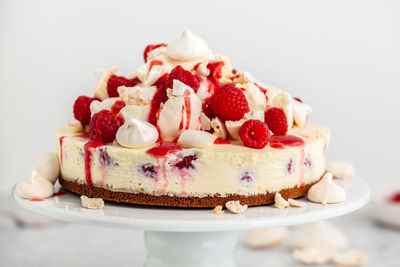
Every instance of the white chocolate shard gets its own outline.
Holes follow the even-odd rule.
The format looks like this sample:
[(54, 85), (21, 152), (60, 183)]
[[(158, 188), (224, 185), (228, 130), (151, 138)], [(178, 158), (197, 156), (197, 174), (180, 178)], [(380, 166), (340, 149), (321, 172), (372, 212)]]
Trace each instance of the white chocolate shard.
[(28, 177), (19, 183), (16, 187), (16, 194), (22, 198), (31, 199), (42, 199), (50, 197), (54, 194), (54, 189), (53, 185), (49, 180), (45, 178), (36, 170), (32, 170), (28, 173)]
[(287, 202), (288, 202), (288, 204), (292, 207), (297, 207), (302, 208), (307, 206), (307, 203), (302, 201), (297, 200), (289, 198)]
[(241, 205), (239, 200), (235, 201), (229, 201), (225, 203), (225, 207), (231, 212), (235, 214), (243, 213), (248, 207), (247, 205)]
[(291, 246), (294, 248), (303, 248), (311, 246), (322, 247), (327, 247), (335, 250), (339, 250), (343, 249), (347, 247), (349, 242), (346, 236), (340, 229), (335, 226), (324, 221), (320, 221), (308, 224), (299, 229), (295, 234), (291, 242)]
[(367, 256), (363, 253), (357, 250), (352, 249), (348, 249), (350, 250), (341, 251), (334, 253), (332, 257), (332, 262), (338, 265), (347, 266), (359, 266), (365, 264), (367, 261)]
[(274, 204), (276, 208), (280, 209), (284, 209), (288, 207), (289, 205), (289, 203), (282, 197), (280, 193), (276, 193), (275, 196), (275, 204)]
[(43, 152), (36, 160), (33, 169), (34, 169), (39, 172), (41, 176), (49, 181), (53, 184), (56, 182), (59, 176), (60, 172), (60, 167), (57, 154), (53, 152)]
[(326, 171), (332, 173), (333, 177), (342, 179), (349, 178), (353, 177), (355, 174), (355, 170), (352, 164), (345, 162), (334, 161), (332, 162), (328, 162), (327, 166), (326, 167)]
[(307, 196), (309, 200), (316, 203), (320, 203), (324, 205), (334, 203), (340, 203), (346, 201), (346, 193), (344, 189), (340, 186), (334, 183), (332, 179), (332, 174), (328, 172), (323, 177), (319, 182), (311, 187), (308, 192)]
[(300, 249), (295, 249), (293, 252), (293, 256), (300, 261), (305, 264), (325, 264), (329, 262), (334, 252), (331, 248), (315, 246), (310, 246)]
[(79, 198), (81, 199), (81, 203), (84, 208), (91, 209), (103, 209), (104, 207), (104, 203), (103, 199), (99, 198), (90, 198), (86, 196), (83, 195)]
[(257, 229), (249, 231), (246, 236), (245, 240), (245, 244), (250, 247), (255, 248), (266, 248), (277, 247), (281, 246), (283, 242), (286, 238), (288, 234), (288, 227), (272, 227), (274, 228)]
[(211, 213), (216, 215), (220, 215), (224, 214), (223, 207), (222, 205), (219, 205), (215, 207), (211, 212)]
[(187, 147), (204, 148), (209, 146), (213, 144), (216, 139), (216, 136), (205, 131), (195, 130), (186, 130), (181, 133), (181, 134), (178, 139), (178, 144), (182, 146), (183, 147)]

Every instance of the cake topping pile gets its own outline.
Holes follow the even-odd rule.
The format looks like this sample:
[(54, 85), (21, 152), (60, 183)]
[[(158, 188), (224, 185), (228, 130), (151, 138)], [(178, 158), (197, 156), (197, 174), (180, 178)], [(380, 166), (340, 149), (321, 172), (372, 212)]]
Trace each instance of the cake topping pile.
[(148, 45), (145, 49), (143, 55), (145, 63), (133, 74), (124, 76), (117, 74), (119, 67), (115, 66), (98, 74), (98, 80), (93, 97), (85, 96), (78, 97), (74, 105), (74, 117), (84, 128), (89, 124), (89, 136), (93, 140), (109, 143), (115, 140), (123, 147), (134, 148), (152, 146), (159, 138), (163, 141), (172, 141), (181, 139), (185, 146), (204, 147), (215, 141), (208, 135), (212, 135), (219, 140), (232, 140), (241, 141), (245, 146), (260, 149), (268, 145), (271, 135), (285, 135), (292, 127), (302, 127), (306, 124), (311, 108), (299, 99), (294, 99), (287, 93), (276, 88), (264, 85), (247, 72), (236, 71), (232, 66), (228, 57), (212, 53), (204, 40), (185, 30), (178, 39), (167, 44), (162, 43)]

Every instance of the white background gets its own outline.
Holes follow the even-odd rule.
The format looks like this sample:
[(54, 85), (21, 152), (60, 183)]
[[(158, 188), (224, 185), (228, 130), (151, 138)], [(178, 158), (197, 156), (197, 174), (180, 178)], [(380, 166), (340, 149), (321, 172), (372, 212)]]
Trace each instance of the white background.
[(188, 28), (206, 40), (213, 51), (230, 56), (236, 69), (251, 71), (259, 80), (286, 90), (302, 99), (313, 107), (312, 121), (332, 128), (332, 137), (329, 158), (353, 162), (359, 174), (373, 184), (384, 183), (400, 183), (400, 135), (399, 116), (400, 82), (400, 1), (364, 1), (334, 0), (251, 1), (24, 1), (0, 0), (0, 126), (0, 189), (9, 190), (10, 186), (25, 175), (39, 152), (55, 150), (54, 130), (72, 117), (72, 104), (79, 94), (91, 94), (95, 83), (93, 72), (96, 68), (121, 65), (120, 75), (131, 74), (142, 62), (142, 51), (148, 43), (168, 42), (177, 38), (183, 29)]

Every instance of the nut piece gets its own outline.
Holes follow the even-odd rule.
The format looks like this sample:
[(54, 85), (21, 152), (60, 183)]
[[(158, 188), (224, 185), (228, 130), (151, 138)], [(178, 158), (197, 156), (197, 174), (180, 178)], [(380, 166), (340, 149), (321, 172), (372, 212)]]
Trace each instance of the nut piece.
[(298, 207), (300, 208), (305, 207), (307, 206), (306, 202), (299, 201), (294, 199), (289, 198), (288, 201), (287, 201), (290, 206), (294, 207)]
[(245, 240), (245, 244), (250, 247), (255, 248), (268, 248), (277, 247), (281, 246), (288, 234), (288, 227), (274, 227), (272, 228), (258, 229), (252, 230), (248, 232)]
[(82, 195), (80, 198), (81, 200), (82, 206), (88, 209), (101, 209), (104, 207), (104, 203), (103, 199), (99, 198), (89, 198), (86, 196)]
[(81, 122), (75, 119), (73, 120), (69, 120), (67, 124), (68, 129), (73, 133), (79, 133), (83, 132), (83, 128)]
[(335, 251), (330, 248), (326, 247), (314, 246), (310, 246), (302, 249), (295, 249), (293, 252), (293, 256), (297, 259), (303, 263), (308, 264), (324, 264), (330, 261), (331, 258), (334, 252)]
[(222, 215), (224, 213), (223, 208), (223, 206), (221, 205), (219, 205), (215, 207), (211, 212), (213, 214), (218, 215)]
[(231, 212), (237, 214), (244, 212), (248, 207), (247, 205), (241, 205), (239, 200), (235, 201), (230, 201), (226, 203), (225, 202), (225, 207)]
[(340, 265), (351, 266), (358, 266), (364, 264), (367, 260), (367, 256), (363, 253), (359, 251), (352, 249), (348, 250), (334, 253), (333, 257), (332, 258), (333, 263)]
[(279, 194), (281, 193), (276, 193), (275, 196), (275, 207), (279, 209), (283, 209), (288, 207), (289, 205), (289, 203)]
[(332, 173), (333, 177), (343, 179), (353, 177), (355, 174), (355, 170), (352, 164), (346, 162), (342, 162), (334, 161), (333, 162), (329, 162), (326, 167), (326, 171)]

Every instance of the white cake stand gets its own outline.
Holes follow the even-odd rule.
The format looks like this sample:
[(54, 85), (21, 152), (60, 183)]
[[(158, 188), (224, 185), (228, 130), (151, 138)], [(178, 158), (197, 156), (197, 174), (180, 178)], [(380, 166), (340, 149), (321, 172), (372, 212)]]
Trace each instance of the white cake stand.
[(20, 198), (13, 188), (13, 197), (20, 205), (39, 214), (65, 221), (99, 226), (145, 230), (145, 245), (148, 251), (147, 260), (145, 266), (150, 267), (197, 267), (204, 266), (213, 267), (222, 266), (231, 267), (235, 266), (233, 259), (233, 250), (236, 240), (236, 231), (260, 228), (295, 225), (340, 216), (359, 209), (369, 201), (370, 189), (364, 181), (358, 178), (354, 178), (350, 180), (338, 181), (346, 188), (348, 199), (343, 203), (325, 206), (308, 202), (305, 198), (299, 199), (308, 203), (306, 208), (275, 209), (272, 205), (257, 207), (251, 207), (242, 214), (232, 214), (227, 211), (222, 215), (211, 214), (209, 209), (156, 208), (131, 205), (115, 204), (107, 202), (103, 210), (89, 210), (82, 207), (78, 196), (71, 193), (57, 197), (52, 197), (43, 201), (35, 202)]

